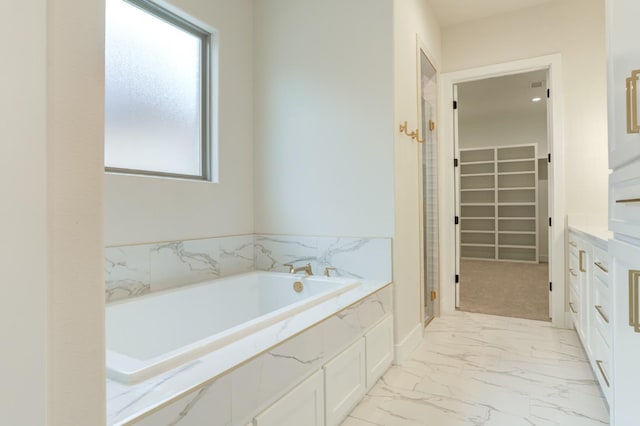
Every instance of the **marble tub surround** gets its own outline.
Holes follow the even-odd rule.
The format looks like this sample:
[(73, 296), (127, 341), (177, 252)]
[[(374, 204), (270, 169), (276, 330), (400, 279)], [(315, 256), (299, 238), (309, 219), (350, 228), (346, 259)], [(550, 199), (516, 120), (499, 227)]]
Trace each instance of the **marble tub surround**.
[[(177, 420), (186, 425), (213, 424), (245, 424), (258, 412), (270, 404), (306, 375), (327, 361), (385, 315), (389, 315), (392, 309), (390, 281), (363, 280), (361, 285), (334, 298), (328, 300), (175, 369), (137, 384), (129, 386), (107, 380), (107, 405), (108, 425), (143, 424), (172, 424)], [(213, 400), (218, 401), (212, 405), (206, 403)], [(214, 395), (224, 395), (218, 400)]]
[(254, 270), (254, 235), (249, 235), (169, 242), (140, 245), (105, 248), (105, 270), (106, 298), (108, 302), (194, 283)]
[(339, 276), (391, 281), (392, 277), (392, 267), (391, 238), (358, 238), (269, 235), (256, 235), (255, 242), (255, 264), (257, 269), (269, 271), (286, 271), (284, 264), (293, 264), (299, 266), (310, 263), (315, 274), (322, 274), (327, 266), (335, 267), (336, 271), (330, 273)]
[(258, 270), (283, 272), (287, 270), (284, 264), (289, 263), (299, 266), (310, 262), (315, 275), (322, 275), (326, 266), (337, 268), (330, 273), (337, 276), (388, 281), (392, 280), (391, 253), (391, 238), (362, 238), (256, 235), (250, 235), (174, 241), (159, 243), (105, 248), (105, 273), (106, 301), (109, 302), (231, 275)]
[(423, 344), (415, 351), (410, 360), (398, 366), (392, 366), (349, 416), (342, 426), (388, 425), (407, 426), (431, 424), (435, 425), (550, 426), (597, 426), (608, 425), (609, 416), (606, 404), (575, 331), (554, 328), (547, 322), (457, 312), (452, 315), (436, 318), (426, 330)]

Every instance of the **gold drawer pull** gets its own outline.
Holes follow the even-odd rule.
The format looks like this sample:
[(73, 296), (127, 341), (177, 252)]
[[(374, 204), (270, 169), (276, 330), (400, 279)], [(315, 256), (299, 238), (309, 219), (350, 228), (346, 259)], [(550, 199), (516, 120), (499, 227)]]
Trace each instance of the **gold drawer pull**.
[(640, 321), (639, 302), (638, 298), (640, 291), (640, 270), (629, 270), (629, 325), (633, 328), (636, 333), (640, 333)]
[(604, 380), (607, 387), (610, 387), (610, 383), (604, 370), (603, 365), (604, 362), (601, 360), (596, 360), (596, 364)]
[(594, 262), (594, 265), (604, 272), (607, 273), (608, 273), (608, 269), (600, 262)]
[(571, 311), (575, 314), (579, 313), (575, 310), (574, 305), (572, 302), (569, 302), (569, 304)]
[(638, 123), (637, 87), (638, 75), (640, 74), (640, 70), (633, 70), (631, 76), (631, 77), (626, 78), (626, 115), (627, 133), (632, 134), (640, 133), (640, 127)]
[(633, 198), (629, 199), (624, 199), (616, 200), (616, 203), (620, 204), (633, 203), (640, 203), (640, 198)]
[(577, 243), (571, 241), (569, 242), (570, 246), (575, 247), (577, 247)]
[(609, 321), (609, 320), (607, 316), (604, 312), (603, 307), (600, 305), (595, 305), (595, 308), (602, 318), (608, 325)]
[(570, 268), (569, 271), (572, 276), (577, 277), (577, 274), (574, 269)]
[(579, 268), (580, 272), (586, 272), (586, 270), (584, 267), (583, 255), (587, 253), (585, 252), (587, 251), (581, 250), (579, 252)]

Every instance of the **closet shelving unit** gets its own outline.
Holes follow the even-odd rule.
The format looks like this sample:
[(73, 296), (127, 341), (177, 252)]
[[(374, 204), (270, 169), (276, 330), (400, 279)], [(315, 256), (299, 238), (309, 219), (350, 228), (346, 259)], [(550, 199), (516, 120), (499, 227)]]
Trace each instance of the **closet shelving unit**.
[(511, 261), (538, 263), (538, 239), (537, 235), (538, 223), (538, 192), (537, 187), (538, 177), (536, 145), (524, 145), (460, 150), (460, 213), (461, 223), (460, 236), (461, 258), (465, 259)]

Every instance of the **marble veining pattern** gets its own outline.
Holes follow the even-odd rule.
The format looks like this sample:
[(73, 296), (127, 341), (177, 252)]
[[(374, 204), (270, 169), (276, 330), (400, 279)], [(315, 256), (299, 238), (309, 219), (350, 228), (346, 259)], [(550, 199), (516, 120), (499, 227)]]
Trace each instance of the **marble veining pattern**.
[(536, 321), (458, 312), (452, 315), (435, 319), (425, 332), (424, 342), (405, 364), (392, 367), (378, 382), (344, 422), (342, 426), (364, 426), (377, 425), (392, 426), (427, 425), (450, 426), (552, 426), (600, 426), (609, 424), (608, 408), (582, 347), (574, 330), (553, 329), (549, 323)]
[(331, 273), (338, 276), (387, 280), (391, 280), (391, 239), (383, 238), (362, 238), (279, 236), (257, 235), (255, 242), (255, 263), (257, 269), (269, 271), (281, 271), (286, 270), (285, 264), (293, 264), (299, 267), (309, 262), (316, 274), (322, 274), (325, 268), (331, 266), (337, 269)]
[(194, 240), (176, 241), (164, 243), (133, 246), (111, 247), (105, 249), (105, 271), (106, 301), (109, 302), (153, 292), (255, 270), (254, 263), (254, 235), (249, 235)]
[[(143, 424), (147, 425), (168, 424), (177, 420), (179, 425), (226, 424), (243, 425), (312, 371), (334, 356), (392, 310), (392, 290), (388, 282), (364, 280), (360, 286), (292, 316), (206, 355), (191, 363), (138, 384), (128, 386), (107, 379), (107, 425)], [(202, 384), (212, 379), (216, 380), (213, 386), (198, 396)], [(144, 418), (146, 411), (161, 406), (159, 410)]]
[(288, 236), (267, 236), (250, 234), (246, 235), (170, 242), (132, 246), (110, 247), (105, 249), (106, 302), (109, 302), (153, 292), (255, 270), (276, 271), (286, 271), (284, 264), (289, 263), (298, 266), (311, 263), (314, 273), (320, 276), (329, 265), (337, 269), (330, 274), (345, 277), (391, 281), (391, 238), (355, 238)]

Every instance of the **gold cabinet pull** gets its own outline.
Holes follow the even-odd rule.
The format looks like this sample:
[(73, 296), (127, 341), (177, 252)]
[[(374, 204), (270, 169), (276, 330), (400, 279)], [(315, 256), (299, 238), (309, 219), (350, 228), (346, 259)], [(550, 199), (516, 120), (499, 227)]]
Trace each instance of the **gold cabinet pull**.
[(594, 262), (594, 265), (604, 272), (607, 273), (608, 273), (608, 269), (600, 262)]
[(640, 292), (640, 270), (629, 270), (629, 325), (633, 328), (636, 333), (640, 333), (640, 320), (639, 303), (638, 296)]
[(607, 387), (610, 387), (610, 383), (608, 378), (604, 370), (603, 366), (604, 362), (601, 360), (596, 360), (596, 364), (604, 380)]
[(608, 324), (609, 322), (609, 320), (607, 316), (604, 312), (603, 307), (600, 305), (595, 305), (595, 308), (604, 321)]
[(579, 268), (580, 272), (586, 272), (586, 270), (584, 267), (583, 255), (587, 253), (585, 252), (587, 251), (581, 250), (579, 252)]
[(616, 200), (616, 203), (619, 204), (636, 203), (640, 203), (640, 198), (633, 198), (629, 199), (624, 199)]
[(626, 114), (627, 134), (635, 134), (640, 133), (640, 127), (638, 124), (638, 113), (637, 90), (638, 75), (640, 75), (640, 70), (633, 70), (631, 76), (631, 77), (626, 78)]
[(569, 302), (569, 306), (571, 310), (574, 314), (576, 314), (579, 312), (575, 310), (574, 305), (572, 302)]

